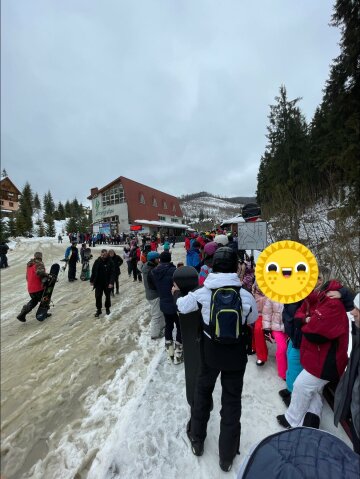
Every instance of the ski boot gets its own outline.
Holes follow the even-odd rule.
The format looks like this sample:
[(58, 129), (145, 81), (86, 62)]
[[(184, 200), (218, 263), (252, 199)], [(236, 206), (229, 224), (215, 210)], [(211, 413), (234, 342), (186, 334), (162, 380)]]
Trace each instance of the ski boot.
[(183, 362), (183, 346), (181, 343), (177, 342), (175, 342), (174, 360), (174, 364), (179, 364)]
[(168, 361), (171, 362), (175, 361), (174, 360), (174, 352), (173, 341), (171, 340), (166, 340), (165, 342), (165, 346), (168, 357)]

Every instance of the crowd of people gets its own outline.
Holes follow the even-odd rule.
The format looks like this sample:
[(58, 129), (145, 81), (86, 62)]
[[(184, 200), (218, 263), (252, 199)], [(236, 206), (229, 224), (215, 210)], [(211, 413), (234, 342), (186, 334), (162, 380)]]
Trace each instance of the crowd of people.
[[(96, 317), (102, 315), (103, 297), (106, 314), (110, 314), (111, 296), (119, 293), (120, 268), (124, 262), (129, 281), (143, 283), (146, 298), (150, 307), (150, 333), (153, 340), (164, 338), (169, 363), (176, 365), (183, 361), (183, 345), (178, 313), (185, 314), (199, 310), (202, 318), (201, 361), (187, 432), (193, 453), (198, 456), (203, 455), (207, 424), (213, 403), (212, 396), (217, 377), (221, 376), (222, 402), (219, 444), (220, 468), (229, 472), (240, 445), (240, 423), (243, 380), (249, 353), (256, 355), (256, 366), (263, 367), (268, 359), (268, 344), (273, 344), (278, 375), (287, 385), (278, 392), (287, 407), (287, 412), (276, 417), (279, 424), (286, 429), (299, 426), (320, 427), (324, 387), (328, 384), (338, 385), (335, 396), (335, 423), (345, 419), (350, 427), (354, 451), (360, 454), (359, 438), (360, 434), (359, 399), (360, 313), (359, 294), (355, 295), (333, 278), (329, 269), (320, 265), (317, 286), (305, 299), (296, 303), (282, 304), (265, 297), (256, 282), (254, 258), (238, 250), (236, 235), (214, 232), (187, 235), (184, 246), (185, 264), (198, 271), (198, 288), (183, 296), (178, 296), (179, 289), (173, 280), (175, 270), (183, 267), (184, 263), (173, 264), (169, 238), (163, 238), (162, 244), (154, 237), (134, 238), (124, 245), (122, 258), (112, 249), (103, 249), (91, 268), (90, 283), (95, 289)], [(41, 253), (37, 252), (27, 266), (28, 291), (32, 299), (22, 309), (17, 319), (24, 322), (26, 314), (40, 301), (46, 275)], [(65, 254), (68, 261), (69, 282), (76, 280), (76, 264), (83, 259), (73, 239)], [(220, 306), (224, 288), (232, 298), (233, 309), (226, 310)], [(350, 361), (347, 355), (349, 335), (348, 311), (353, 316), (352, 329), (353, 340)]]

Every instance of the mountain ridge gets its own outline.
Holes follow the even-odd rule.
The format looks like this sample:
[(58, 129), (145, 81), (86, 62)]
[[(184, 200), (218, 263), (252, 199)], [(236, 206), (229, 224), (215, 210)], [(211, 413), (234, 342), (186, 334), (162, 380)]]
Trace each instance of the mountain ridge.
[(182, 210), (185, 223), (198, 229), (213, 229), (225, 220), (241, 214), (242, 206), (247, 203), (256, 201), (256, 197), (236, 197), (228, 198), (212, 194), (204, 191), (188, 195), (182, 195), (179, 199), (180, 206)]

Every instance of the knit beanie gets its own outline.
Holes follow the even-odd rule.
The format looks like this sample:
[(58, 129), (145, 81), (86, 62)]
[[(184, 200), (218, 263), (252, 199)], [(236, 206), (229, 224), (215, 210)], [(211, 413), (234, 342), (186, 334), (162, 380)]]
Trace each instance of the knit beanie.
[(148, 261), (152, 261), (160, 257), (160, 254), (159, 253), (155, 251), (152, 251), (147, 254), (147, 259)]

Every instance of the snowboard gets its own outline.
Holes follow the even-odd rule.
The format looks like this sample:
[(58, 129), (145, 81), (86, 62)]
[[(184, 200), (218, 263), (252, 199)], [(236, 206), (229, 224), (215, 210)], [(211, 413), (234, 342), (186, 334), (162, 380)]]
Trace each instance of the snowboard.
[(89, 280), (90, 278), (90, 260), (92, 257), (90, 248), (86, 248), (84, 252), (84, 259), (80, 276), (80, 279), (83, 281)]
[(52, 278), (46, 281), (45, 286), (40, 304), (36, 313), (36, 319), (39, 321), (43, 321), (46, 319), (48, 310), (49, 310), (52, 293), (59, 273), (60, 268), (59, 264), (56, 263), (51, 266), (49, 274), (50, 274)]
[[(201, 363), (201, 354), (200, 343), (202, 336), (202, 319), (201, 310), (185, 314), (178, 313), (182, 337), (183, 345), (186, 389), (186, 396), (188, 404), (192, 407), (194, 396), (196, 383)], [(184, 296), (198, 287), (198, 274), (195, 268), (191, 266), (183, 266), (176, 269), (173, 276), (173, 282), (177, 285), (181, 292), (180, 296)]]

